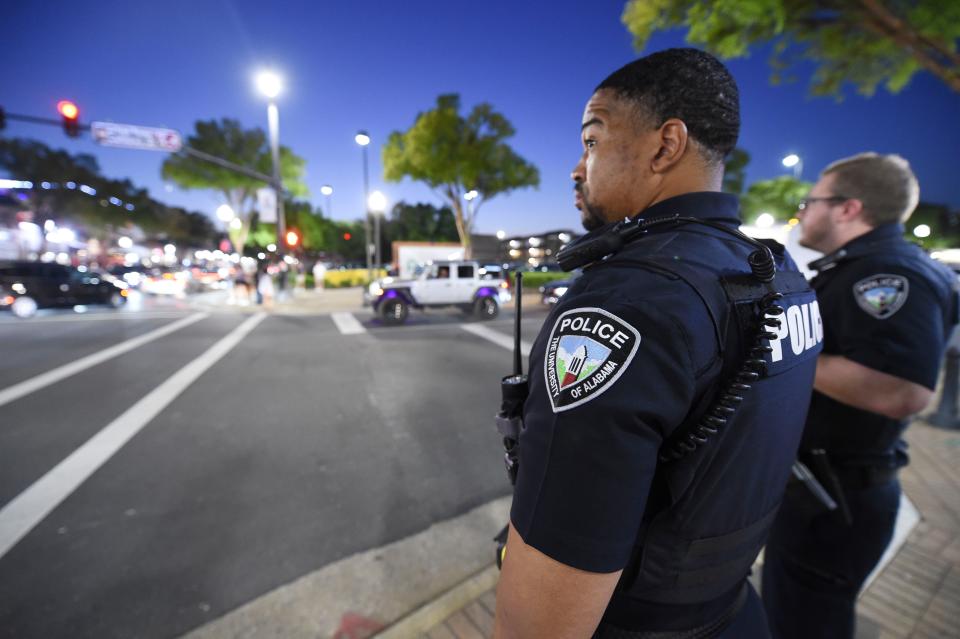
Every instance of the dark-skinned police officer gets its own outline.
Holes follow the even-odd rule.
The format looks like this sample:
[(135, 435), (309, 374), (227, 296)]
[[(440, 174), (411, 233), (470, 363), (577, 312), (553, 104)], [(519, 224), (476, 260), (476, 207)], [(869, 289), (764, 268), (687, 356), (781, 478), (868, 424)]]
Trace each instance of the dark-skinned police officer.
[(775, 637), (849, 638), (854, 636), (855, 604), (859, 590), (887, 547), (894, 529), (900, 494), (896, 471), (908, 462), (901, 436), (909, 417), (923, 409), (932, 397), (946, 343), (956, 319), (957, 307), (953, 274), (903, 238), (903, 225), (918, 203), (918, 183), (907, 162), (898, 156), (866, 153), (830, 164), (800, 206), (800, 244), (827, 254), (809, 266), (819, 273), (812, 281), (820, 302), (824, 328), (823, 354), (819, 357), (813, 395), (799, 454), (840, 506), (832, 512), (822, 508), (802, 486), (790, 484), (766, 549), (762, 585), (764, 603)]
[(780, 503), (802, 431), (822, 336), (815, 296), (779, 244), (765, 245), (739, 234), (737, 198), (720, 192), (724, 157), (735, 147), (740, 125), (738, 87), (727, 69), (711, 55), (692, 49), (670, 49), (636, 60), (604, 79), (585, 106), (581, 129), (583, 153), (572, 174), (583, 223), (589, 233), (568, 248), (592, 260), (548, 317), (530, 355), (529, 396), (524, 406), (518, 474), (496, 608), (495, 637), (508, 638), (767, 637), (767, 625), (759, 598), (746, 579)]

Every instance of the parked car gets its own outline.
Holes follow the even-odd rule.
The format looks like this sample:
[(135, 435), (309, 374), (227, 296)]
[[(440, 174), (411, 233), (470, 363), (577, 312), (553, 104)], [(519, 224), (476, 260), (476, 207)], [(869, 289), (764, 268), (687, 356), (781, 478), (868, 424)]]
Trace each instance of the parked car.
[(1, 261), (0, 266), (0, 309), (10, 309), (14, 315), (24, 318), (34, 315), (39, 308), (52, 307), (69, 307), (80, 305), (106, 304), (116, 308), (121, 306), (126, 302), (128, 291), (127, 284), (107, 274), (68, 267), (60, 264), (23, 261)]
[(552, 281), (547, 283), (540, 287), (541, 299), (542, 303), (549, 306), (555, 305), (573, 283), (577, 279), (583, 274), (579, 269), (571, 272), (570, 277), (566, 279)]

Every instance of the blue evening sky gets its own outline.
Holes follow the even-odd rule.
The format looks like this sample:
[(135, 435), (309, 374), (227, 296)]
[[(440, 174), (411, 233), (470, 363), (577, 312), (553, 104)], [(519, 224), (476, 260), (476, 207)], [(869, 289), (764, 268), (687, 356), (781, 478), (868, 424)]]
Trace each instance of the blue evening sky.
[[(7, 4), (0, 50), (6, 69), (0, 102), (8, 112), (55, 116), (55, 102), (66, 97), (79, 103), (82, 121), (101, 120), (176, 128), (188, 134), (196, 120), (232, 116), (247, 126), (267, 127), (265, 101), (252, 89), (253, 70), (271, 65), (284, 73), (287, 87), (279, 102), (281, 141), (307, 160), (307, 180), (313, 202), (326, 208), (320, 185), (333, 184), (332, 215), (339, 220), (359, 218), (363, 209), (361, 153), (352, 138), (359, 128), (371, 132), (371, 187), (383, 190), (391, 200), (441, 202), (427, 187), (407, 181), (394, 185), (383, 181), (379, 148), (391, 131), (409, 128), (418, 112), (431, 107), (439, 93), (460, 92), (465, 110), (485, 100), (515, 124), (514, 148), (541, 170), (541, 186), (492, 199), (479, 211), (479, 232), (531, 233), (561, 227), (580, 229), (569, 174), (580, 153), (578, 134), (582, 109), (594, 86), (610, 72), (637, 56), (621, 20), (622, 0), (530, 2), (407, 1), (403, 2), (254, 2), (249, 0), (89, 1), (32, 1)], [(766, 51), (757, 51), (749, 58), (728, 63), (740, 85), (743, 123), (740, 145), (751, 154), (750, 181), (784, 174), (780, 159), (792, 151), (802, 156), (807, 180), (832, 160), (866, 150), (900, 153), (910, 160), (920, 180), (923, 200), (960, 207), (957, 166), (960, 149), (960, 97), (929, 74), (919, 74), (899, 96), (880, 92), (869, 100), (850, 93), (844, 102), (807, 97), (807, 75), (792, 85), (770, 86)], [(211, 191), (182, 191), (160, 180), (160, 153), (96, 147), (90, 140), (70, 140), (57, 128), (9, 122), (5, 135), (35, 138), (53, 146), (96, 155), (106, 175), (131, 178), (158, 199), (212, 214), (221, 199)], [(682, 31), (655, 35), (646, 51), (684, 44)]]

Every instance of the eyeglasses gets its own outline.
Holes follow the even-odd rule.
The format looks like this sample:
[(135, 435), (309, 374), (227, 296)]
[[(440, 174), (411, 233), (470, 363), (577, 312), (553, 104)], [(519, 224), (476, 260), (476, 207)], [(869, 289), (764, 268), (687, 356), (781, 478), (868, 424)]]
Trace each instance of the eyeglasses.
[(800, 199), (796, 210), (802, 211), (806, 210), (810, 204), (820, 201), (829, 202), (842, 202), (851, 199), (845, 196), (835, 195), (836, 196), (818, 197), (809, 197)]

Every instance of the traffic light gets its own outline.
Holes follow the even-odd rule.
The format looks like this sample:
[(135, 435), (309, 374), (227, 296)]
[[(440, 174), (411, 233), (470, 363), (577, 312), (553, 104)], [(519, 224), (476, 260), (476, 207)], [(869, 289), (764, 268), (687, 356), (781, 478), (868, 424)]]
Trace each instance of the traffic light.
[(346, 232), (343, 234), (343, 238), (346, 242), (347, 241), (351, 240), (352, 235), (348, 232)]
[(290, 247), (295, 247), (298, 243), (300, 238), (297, 232), (293, 230), (287, 232), (285, 237), (287, 245)]
[(78, 137), (80, 133), (79, 120), (79, 110), (75, 103), (67, 100), (63, 100), (57, 103), (57, 109), (61, 116), (64, 131), (68, 137)]

